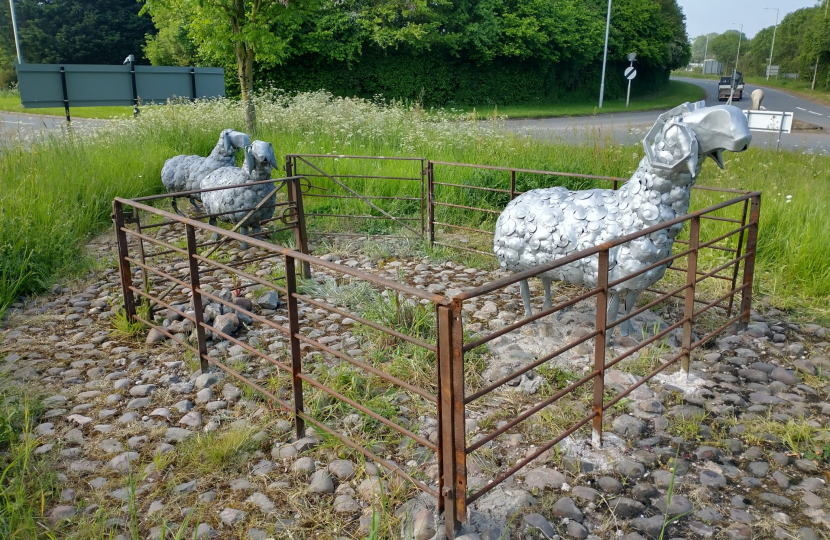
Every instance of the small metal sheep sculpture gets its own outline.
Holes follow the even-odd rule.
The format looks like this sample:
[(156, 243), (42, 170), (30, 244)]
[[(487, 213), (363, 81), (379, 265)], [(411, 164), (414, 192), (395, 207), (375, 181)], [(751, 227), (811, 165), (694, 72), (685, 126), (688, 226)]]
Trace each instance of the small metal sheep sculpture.
[[(645, 155), (631, 179), (618, 190), (596, 189), (573, 191), (560, 187), (530, 190), (508, 204), (497, 221), (493, 247), (502, 268), (515, 272), (526, 270), (667, 221), (688, 212), (691, 191), (706, 156), (710, 157), (723, 169), (722, 151), (740, 152), (746, 149), (751, 140), (746, 118), (740, 109), (728, 105), (710, 107), (686, 103), (661, 115), (643, 141)], [(671, 255), (673, 243), (682, 228), (681, 223), (613, 248), (609, 251), (609, 283), (643, 269)], [(545, 295), (544, 310), (551, 307), (551, 280), (580, 286), (595, 287), (598, 281), (598, 256), (594, 255), (562, 266), (541, 275)], [(631, 312), (640, 293), (663, 277), (668, 265), (662, 265), (609, 288), (608, 322), (613, 322), (619, 313), (620, 299), (624, 298), (624, 316)], [(530, 292), (527, 280), (522, 280), (520, 287), (526, 315), (531, 316)], [(634, 330), (629, 319), (620, 325), (623, 337)]]
[[(273, 216), (276, 196), (273, 192), (275, 184), (272, 182), (260, 184), (203, 192), (202, 200), (207, 214), (223, 214), (209, 219), (209, 224), (216, 226), (218, 217), (221, 221), (235, 223), (245, 220), (240, 229), (241, 234), (248, 235), (249, 225), (254, 235), (258, 234), (261, 230), (260, 222)], [(238, 185), (270, 179), (272, 169), (278, 168), (273, 146), (267, 142), (256, 140), (245, 148), (245, 161), (242, 167), (224, 167), (208, 174), (202, 181), (202, 189)], [(245, 216), (271, 193), (267, 201), (249, 217)], [(241, 242), (242, 249), (248, 249), (247, 243)], [(214, 233), (212, 238), (215, 242), (220, 235)]]
[[(224, 167), (235, 167), (235, 154), (238, 149), (243, 149), (251, 143), (248, 134), (230, 129), (226, 129), (221, 132), (218, 142), (208, 157), (193, 155), (178, 155), (166, 160), (161, 172), (162, 182), (168, 193), (197, 190), (201, 189), (201, 182), (209, 173)], [(197, 193), (188, 196), (191, 203), (198, 213), (203, 211), (195, 202), (202, 200), (201, 195)], [(170, 203), (177, 214), (184, 216), (177, 206), (175, 196)]]

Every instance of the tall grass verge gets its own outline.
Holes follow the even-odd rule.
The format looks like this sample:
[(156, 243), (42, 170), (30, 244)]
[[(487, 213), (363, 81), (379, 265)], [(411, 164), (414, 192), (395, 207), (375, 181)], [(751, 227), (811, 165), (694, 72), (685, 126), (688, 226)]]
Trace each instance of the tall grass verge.
[[(79, 254), (83, 240), (109, 226), (112, 198), (145, 195), (162, 191), (159, 172), (166, 158), (182, 153), (207, 155), (223, 128), (243, 129), (242, 111), (237, 103), (222, 100), (145, 108), (137, 119), (114, 120), (95, 130), (61, 133), (0, 145), (0, 306), (8, 306), (16, 297), (41, 291), (58, 277), (88, 267)], [(385, 102), (334, 97), (323, 92), (289, 95), (273, 92), (258, 97), (259, 138), (273, 143), (277, 155), (292, 153), (323, 153), (392, 156), (417, 156), (446, 161), (505, 165), (546, 170), (629, 177), (642, 157), (642, 145), (618, 146), (602, 131), (589, 132), (578, 145), (561, 140), (540, 140), (512, 133), (499, 121), (462, 120), (450, 113)], [(742, 154), (728, 154), (725, 172), (707, 163), (700, 178), (700, 184), (764, 190), (757, 268), (759, 289), (781, 307), (807, 306), (813, 314), (828, 318), (827, 297), (830, 293), (830, 220), (825, 218), (830, 201), (830, 158), (787, 151), (777, 152), (754, 148)], [(326, 166), (340, 174), (416, 176), (420, 172), (412, 162), (382, 162), (332, 159)], [(420, 197), (420, 182), (350, 179), (349, 186), (364, 195)], [(501, 210), (506, 202), (505, 195), (441, 187), (438, 194), (443, 201)], [(444, 182), (504, 187), (509, 178), (506, 173), (443, 168), (438, 173)], [(317, 213), (378, 214), (358, 199), (307, 198), (306, 208)], [(352, 219), (337, 223), (327, 218), (310, 219), (312, 230), (349, 228), (362, 233), (385, 233), (393, 230), (391, 222)], [(443, 208), (440, 221), (492, 228), (492, 216)], [(558, 184), (574, 188), (594, 187), (593, 182), (518, 175), (518, 190)], [(418, 201), (377, 201), (386, 210), (397, 216), (419, 214)], [(693, 195), (693, 208), (701, 208), (722, 200), (723, 194), (697, 191)], [(327, 179), (314, 178), (316, 186), (335, 188)]]

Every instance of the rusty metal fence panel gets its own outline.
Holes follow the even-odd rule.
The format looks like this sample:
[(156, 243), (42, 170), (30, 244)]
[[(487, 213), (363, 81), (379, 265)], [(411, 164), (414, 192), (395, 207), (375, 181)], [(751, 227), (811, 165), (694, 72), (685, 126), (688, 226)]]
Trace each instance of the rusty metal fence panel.
[[(333, 157), (290, 155), (287, 159), (288, 178), (275, 180), (277, 190), (286, 187), (286, 201), (276, 203), (281, 212), (276, 219), (295, 234), (297, 250), (204, 223), (207, 216), (183, 217), (153, 206), (170, 195), (128, 199), (116, 198), (113, 207), (123, 299), (127, 316), (155, 329), (195, 355), (204, 371), (212, 364), (246, 384), (294, 417), (296, 436), (303, 437), (307, 423), (380, 464), (412, 485), (438, 498), (439, 511), (444, 513), (448, 538), (454, 538), (471, 505), (495, 487), (590, 422), (593, 442), (601, 445), (604, 413), (654, 376), (679, 362), (687, 372), (692, 352), (734, 324), (745, 326), (749, 322), (760, 210), (761, 193), (726, 190), (733, 198), (641, 231), (526, 271), (510, 275), (447, 297), (309, 255), (303, 198), (310, 196), (308, 178), (293, 175), (301, 162), (318, 171), (317, 175), (341, 185), (336, 176), (319, 168), (308, 159)], [(577, 304), (594, 303), (595, 315), (593, 329), (481, 388), (470, 388), (465, 379), (465, 356), (478, 347)], [(519, 282), (581, 259), (597, 257), (599, 271), (597, 287), (577, 290), (553, 306), (486, 333), (465, 336), (465, 302), (501, 292)], [(434, 392), (407, 382), (380, 367), (301, 332), (301, 310), (313, 308), (343, 317), (426, 351), (434, 360)], [(467, 441), (465, 421), (470, 404), (576, 347), (592, 345), (592, 366), (588, 373), (477, 439)], [(591, 410), (523, 458), (498, 473), (491, 482), (477, 490), (468, 489), (467, 459), (485, 445), (583, 387), (591, 393)], [(318, 359), (308, 350), (370, 374), (426, 403), (439, 423), (436, 443), (317, 380), (312, 371)], [(323, 392), (431, 452), (438, 467), (437, 484), (382, 457), (315, 417), (303, 400), (310, 390)], [(360, 282), (399, 298), (428, 304), (436, 335), (426, 340), (361, 316), (348, 308), (303, 292), (302, 287), (313, 274), (351, 283)], [(673, 255), (637, 272), (609, 282), (609, 250), (668, 227), (688, 222), (688, 240), (678, 240)], [(679, 284), (667, 292), (653, 290), (646, 304), (613, 321), (606, 321), (609, 288), (660, 265), (685, 260), (685, 267), (673, 267)], [(436, 200), (435, 187), (494, 190), (515, 197), (517, 174), (565, 175), (543, 171), (487, 167), (511, 173), (509, 189), (441, 183), (435, 168), (457, 165), (413, 159), (423, 170), (421, 216), (430, 241), (435, 239), (436, 228), (448, 225), (436, 219), (436, 207), (468, 211), (481, 209)], [(613, 398), (605, 395), (605, 371), (676, 331), (681, 333), (679, 352)], [(282, 335), (288, 342), (286, 359), (260, 350), (205, 321), (202, 300), (221, 305)], [(290, 388), (280, 393), (225, 364), (208, 349), (211, 334), (233, 343), (290, 378)], [(616, 326), (650, 309), (671, 303), (678, 319), (610, 359), (605, 355)], [(219, 294), (202, 282), (219, 279), (217, 273), (241, 290), (254, 286), (277, 292), (285, 301), (287, 318), (273, 320)], [(155, 322), (152, 309), (164, 308), (191, 324), (195, 335), (190, 339)], [(219, 260), (213, 255), (219, 244), (246, 240), (253, 248), (240, 260)], [(702, 238), (702, 223), (724, 223), (737, 225), (726, 233)], [(282, 276), (249, 271), (248, 265), (271, 261), (285, 269)], [(716, 326), (702, 335), (695, 335), (695, 322), (713, 314)], [(624, 179), (569, 175), (591, 181), (608, 181), (617, 187)], [(702, 265), (704, 250), (717, 251), (719, 259), (707, 256), (710, 266)], [(373, 202), (357, 192), (353, 196), (372, 206)], [(218, 242), (204, 238), (213, 232), (222, 238)], [(736, 211), (741, 219), (723, 214)], [(734, 303), (740, 307), (733, 317)]]

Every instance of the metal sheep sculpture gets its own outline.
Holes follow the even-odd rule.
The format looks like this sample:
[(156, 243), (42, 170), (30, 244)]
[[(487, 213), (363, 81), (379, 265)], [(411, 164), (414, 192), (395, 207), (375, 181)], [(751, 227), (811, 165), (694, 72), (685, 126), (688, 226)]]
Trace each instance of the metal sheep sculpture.
[[(276, 197), (272, 192), (275, 186), (273, 182), (204, 192), (202, 199), (207, 214), (222, 214), (208, 219), (210, 224), (216, 226), (218, 217), (221, 221), (235, 223), (245, 220), (240, 229), (241, 234), (247, 235), (250, 226), (254, 235), (258, 234), (261, 230), (260, 222), (273, 216)], [(262, 141), (256, 140), (245, 148), (245, 160), (242, 167), (225, 167), (212, 172), (202, 180), (202, 189), (237, 185), (271, 179), (271, 170), (278, 167), (272, 144)], [(268, 194), (272, 193), (262, 206), (249, 216), (250, 211), (258, 205)], [(241, 244), (242, 249), (248, 249), (247, 242)], [(213, 234), (213, 241), (218, 240), (218, 234)]]
[[(723, 169), (722, 151), (740, 152), (747, 148), (751, 140), (746, 118), (740, 109), (727, 105), (710, 107), (686, 103), (661, 115), (644, 139), (645, 156), (632, 176), (619, 190), (595, 189), (572, 191), (559, 187), (531, 190), (511, 201), (497, 220), (494, 241), (494, 250), (502, 268), (515, 272), (526, 270), (667, 221), (688, 212), (691, 188), (694, 184), (705, 158), (710, 157)], [(609, 251), (609, 283), (645, 268), (671, 255), (673, 243), (682, 228), (681, 223), (613, 248)], [(541, 275), (545, 295), (544, 310), (551, 307), (551, 281), (555, 280), (579, 286), (596, 287), (598, 274), (598, 256), (594, 255), (562, 266)], [(621, 297), (624, 302), (624, 316), (631, 312), (640, 293), (663, 277), (667, 266), (662, 265), (609, 288), (608, 322), (618, 319)], [(530, 292), (527, 280), (522, 280), (520, 287), (526, 315), (531, 316)], [(629, 318), (620, 325), (622, 336), (634, 331)]]
[[(162, 182), (168, 193), (196, 190), (200, 189), (202, 180), (211, 172), (224, 167), (235, 167), (235, 154), (238, 149), (243, 149), (251, 143), (248, 134), (230, 129), (226, 129), (221, 132), (217, 144), (207, 157), (195, 155), (178, 155), (166, 160), (161, 172)], [(199, 193), (187, 196), (198, 213), (203, 212), (195, 202), (202, 200)], [(171, 204), (175, 212), (180, 215), (185, 216), (177, 207), (176, 198), (173, 197)]]

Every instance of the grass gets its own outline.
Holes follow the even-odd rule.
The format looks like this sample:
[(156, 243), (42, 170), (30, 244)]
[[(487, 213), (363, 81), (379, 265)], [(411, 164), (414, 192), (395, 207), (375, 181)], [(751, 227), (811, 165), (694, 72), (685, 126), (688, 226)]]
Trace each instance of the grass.
[[(101, 127), (72, 134), (53, 134), (0, 147), (0, 310), (22, 295), (41, 292), (54, 281), (89, 268), (92, 262), (80, 256), (84, 240), (110, 226), (111, 201), (115, 196), (132, 197), (161, 192), (160, 169), (167, 157), (181, 153), (207, 155), (222, 128), (244, 126), (240, 106), (226, 100), (146, 109), (137, 119), (114, 120)], [(325, 153), (390, 156), (418, 156), (447, 161), (506, 165), (547, 170), (629, 177), (642, 155), (642, 145), (618, 146), (600, 133), (587, 133), (585, 142), (576, 146), (563, 140), (539, 140), (511, 133), (498, 122), (461, 121), (452, 113), (357, 99), (334, 98), (326, 93), (301, 94), (291, 97), (276, 93), (258, 97), (260, 125), (257, 137), (274, 143), (276, 153)], [(826, 178), (830, 177), (830, 158), (788, 151), (777, 152), (753, 148), (742, 154), (727, 154), (725, 172), (708, 163), (701, 174), (700, 184), (763, 190), (756, 289), (779, 308), (804, 308), (802, 318), (830, 319), (826, 301), (830, 291), (830, 221), (825, 218), (830, 199)], [(376, 200), (377, 204), (395, 216), (420, 216), (421, 184), (416, 181), (383, 181), (355, 178), (348, 185), (363, 195), (408, 197), (416, 200)], [(371, 174), (420, 178), (420, 162), (376, 161), (332, 158), (312, 160), (336, 174)], [(390, 221), (309, 216), (310, 231), (349, 231), (365, 235), (401, 231)], [(436, 181), (509, 189), (509, 173), (435, 166)], [(500, 211), (509, 199), (508, 194), (435, 186), (436, 200)], [(306, 209), (315, 213), (380, 215), (360, 200), (306, 197)], [(439, 206), (436, 211), (437, 221), (492, 230), (496, 216)], [(517, 190), (560, 184), (573, 188), (604, 186), (591, 181), (517, 174)], [(439, 230), (438, 239), (488, 250), (486, 237), (461, 238), (449, 229)], [(720, 193), (694, 191), (693, 210), (723, 200)], [(702, 231), (703, 240), (729, 231), (730, 223), (706, 221)], [(330, 189), (326, 194), (348, 194), (328, 179), (312, 178), (314, 185)], [(435, 252), (457, 262), (468, 256), (436, 246)], [(300, 172), (313, 172), (308, 166), (300, 166)]]
[[(602, 109), (598, 108), (598, 103), (592, 101), (588, 103), (562, 101), (554, 103), (542, 103), (495, 106), (463, 107), (459, 108), (466, 113), (474, 113), (481, 119), (491, 118), (495, 114), (515, 119), (572, 116), (583, 116), (613, 113), (646, 111), (658, 109), (668, 109), (682, 102), (694, 102), (704, 98), (704, 90), (698, 86), (680, 81), (670, 81), (664, 88), (656, 92), (632, 97), (627, 109), (624, 99), (604, 100)], [(636, 88), (637, 83), (636, 78), (631, 85)]]
[[(29, 115), (48, 115), (65, 117), (65, 112), (64, 108), (26, 108), (22, 105), (19, 93), (12, 91), (0, 91), (0, 111)], [(70, 114), (71, 118), (89, 118), (94, 119), (125, 118), (132, 116), (133, 112), (132, 106), (102, 106), (100, 107), (74, 107), (70, 108)]]
[[(746, 77), (745, 75), (744, 79), (746, 83), (758, 86), (765, 86), (785, 90), (790, 93), (802, 96), (810, 100), (826, 105), (830, 105), (830, 92), (821, 89), (817, 90), (811, 89), (812, 80), (769, 79), (768, 81), (765, 77)], [(671, 76), (701, 79), (719, 80), (720, 76), (714, 75), (704, 75), (698, 72), (674, 71)]]

